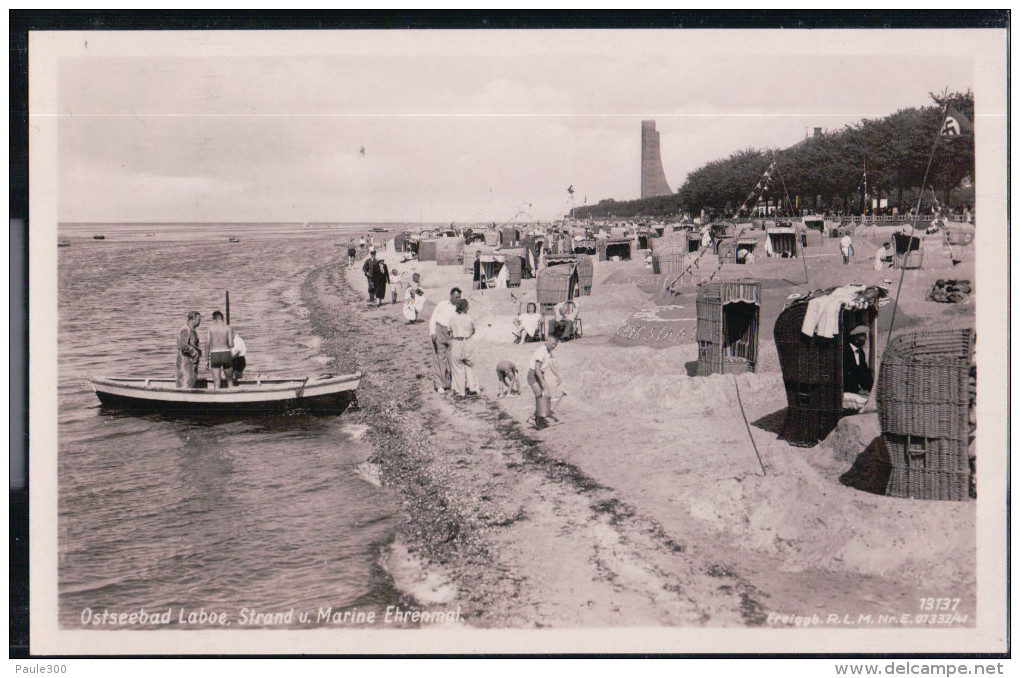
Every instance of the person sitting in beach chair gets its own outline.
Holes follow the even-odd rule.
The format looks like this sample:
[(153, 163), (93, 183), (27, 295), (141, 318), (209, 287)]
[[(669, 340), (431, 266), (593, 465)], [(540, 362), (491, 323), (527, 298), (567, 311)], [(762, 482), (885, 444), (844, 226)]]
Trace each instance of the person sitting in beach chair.
[(514, 343), (523, 343), (540, 341), (540, 330), (542, 322), (542, 316), (537, 310), (537, 305), (533, 302), (529, 302), (526, 307), (526, 312), (517, 316), (514, 321), (513, 336), (514, 334)]
[(860, 410), (865, 406), (874, 382), (873, 375), (868, 365), (864, 350), (865, 346), (869, 339), (869, 328), (862, 324), (850, 330), (844, 350), (843, 363), (843, 409)]
[(554, 308), (554, 316), (550, 323), (549, 328), (547, 332), (548, 336), (554, 336), (562, 340), (568, 340), (581, 337), (581, 322), (578, 317), (579, 309), (576, 303), (572, 301), (558, 303)]

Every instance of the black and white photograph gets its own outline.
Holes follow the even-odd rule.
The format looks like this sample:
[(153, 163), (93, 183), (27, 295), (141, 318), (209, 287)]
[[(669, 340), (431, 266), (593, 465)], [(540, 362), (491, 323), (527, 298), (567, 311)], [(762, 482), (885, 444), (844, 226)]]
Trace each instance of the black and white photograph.
[(1007, 33), (1006, 29), (649, 30), (413, 30), (47, 31), (30, 33), (29, 406), (32, 653), (61, 655), (1002, 653), (1007, 643), (1007, 225)]

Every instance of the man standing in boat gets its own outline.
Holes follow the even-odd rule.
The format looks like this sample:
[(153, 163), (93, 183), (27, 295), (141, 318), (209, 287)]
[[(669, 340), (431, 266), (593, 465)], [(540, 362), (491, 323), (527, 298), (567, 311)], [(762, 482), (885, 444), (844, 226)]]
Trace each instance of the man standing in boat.
[(234, 333), (232, 328), (226, 324), (222, 312), (217, 310), (212, 313), (213, 323), (208, 332), (207, 347), (209, 365), (214, 390), (218, 390), (222, 379), (226, 378), (226, 386), (229, 387), (233, 369), (233, 359)]
[(186, 325), (180, 329), (177, 337), (176, 384), (177, 388), (195, 388), (197, 381), (197, 372), (201, 354), (197, 330), (201, 320), (201, 314), (195, 310), (188, 313)]

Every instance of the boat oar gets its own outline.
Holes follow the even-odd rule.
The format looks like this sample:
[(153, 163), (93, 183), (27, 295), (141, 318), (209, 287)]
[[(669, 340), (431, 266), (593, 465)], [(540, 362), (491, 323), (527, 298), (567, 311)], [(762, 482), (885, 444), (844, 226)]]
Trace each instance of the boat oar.
[(297, 389), (295, 394), (297, 398), (303, 397), (303, 392), (306, 385), (310, 377), (306, 376), (299, 387)]

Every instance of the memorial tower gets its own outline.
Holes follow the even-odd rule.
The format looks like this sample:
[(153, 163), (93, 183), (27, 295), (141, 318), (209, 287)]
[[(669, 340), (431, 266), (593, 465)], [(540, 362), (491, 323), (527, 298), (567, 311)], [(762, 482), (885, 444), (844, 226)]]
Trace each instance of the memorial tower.
[(641, 144), (641, 198), (645, 198), (673, 194), (667, 182), (662, 165), (660, 153), (659, 133), (655, 130), (655, 120), (646, 120), (641, 123), (642, 127)]

